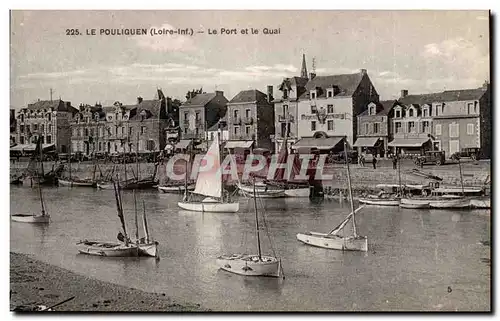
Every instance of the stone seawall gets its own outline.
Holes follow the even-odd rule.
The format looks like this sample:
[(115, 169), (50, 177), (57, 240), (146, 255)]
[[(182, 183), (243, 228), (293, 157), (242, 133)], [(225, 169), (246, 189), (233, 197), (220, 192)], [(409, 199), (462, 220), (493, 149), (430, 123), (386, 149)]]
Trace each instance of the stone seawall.
[[(351, 165), (351, 180), (353, 188), (372, 188), (376, 185), (381, 183), (390, 184), (398, 184), (398, 171), (390, 167), (378, 167), (376, 170), (371, 167), (362, 167), (358, 165)], [(489, 162), (477, 162), (475, 163), (466, 163), (462, 165), (464, 185), (469, 186), (482, 186), (489, 176), (490, 172)], [(458, 164), (448, 164), (441, 166), (433, 166), (425, 167), (419, 170), (444, 178), (440, 185), (449, 185), (460, 186), (460, 178)], [(336, 188), (345, 188), (347, 179), (345, 166), (335, 165), (328, 165), (323, 170), (324, 175), (332, 175), (331, 179), (324, 180), (322, 185)], [(71, 170), (72, 176), (80, 178), (91, 178), (94, 170), (94, 165), (91, 163), (72, 163)], [(401, 169), (401, 182), (404, 184), (420, 184), (425, 183), (429, 180), (408, 173), (415, 167), (410, 164), (405, 164)], [(99, 164), (96, 174), (97, 178), (101, 172), (104, 176), (112, 172), (114, 166), (114, 176), (118, 175), (121, 178), (125, 177), (123, 164), (116, 165), (108, 162), (108, 164)], [(141, 163), (139, 167), (140, 177), (150, 177), (155, 171), (155, 165), (152, 163)], [(18, 176), (22, 174), (28, 163), (21, 162), (12, 164), (10, 170), (11, 177)], [(166, 172), (166, 165), (160, 165), (157, 172), (157, 177), (161, 182), (165, 180)], [(135, 176), (136, 168), (136, 164), (127, 164), (127, 178)], [(179, 161), (174, 167), (174, 171), (178, 174), (183, 173), (185, 166)], [(49, 171), (52, 167), (53, 163), (46, 162), (44, 166), (45, 171)], [(62, 176), (69, 176), (67, 164), (64, 170)], [(237, 167), (240, 176), (243, 169), (243, 165)]]

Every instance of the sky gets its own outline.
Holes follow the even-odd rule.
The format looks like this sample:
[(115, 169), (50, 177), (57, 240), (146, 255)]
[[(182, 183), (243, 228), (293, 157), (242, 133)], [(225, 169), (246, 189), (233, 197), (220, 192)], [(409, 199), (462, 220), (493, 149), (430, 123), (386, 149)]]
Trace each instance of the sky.
[[(111, 105), (116, 101), (132, 105), (138, 96), (152, 100), (160, 87), (166, 96), (184, 100), (187, 90), (202, 88), (208, 93), (220, 89), (229, 100), (242, 90), (257, 89), (265, 93), (267, 85), (273, 85), (275, 93), (283, 77), (299, 76), (302, 58), (305, 53), (308, 71), (313, 72), (313, 57), (316, 75), (325, 75), (353, 73), (365, 68), (382, 100), (398, 98), (402, 89), (408, 89), (410, 94), (436, 92), (451, 89), (478, 88), (489, 78), (489, 17), (486, 11), (214, 11), (12, 11), (10, 37), (10, 102), (11, 108), (22, 108), (38, 99), (47, 100), (52, 87), (54, 100), (60, 98), (77, 106), (81, 103)], [(191, 35), (100, 36), (100, 29), (119, 29), (126, 28), (165, 29), (190, 28), (195, 32)], [(260, 34), (241, 34), (241, 29), (257, 28)], [(264, 28), (281, 30), (279, 34), (263, 35)], [(238, 34), (220, 34), (221, 28), (236, 29)], [(78, 29), (83, 35), (66, 35), (66, 29)], [(85, 35), (86, 30), (96, 29), (96, 35)], [(218, 34), (208, 34), (212, 30), (217, 30)]]

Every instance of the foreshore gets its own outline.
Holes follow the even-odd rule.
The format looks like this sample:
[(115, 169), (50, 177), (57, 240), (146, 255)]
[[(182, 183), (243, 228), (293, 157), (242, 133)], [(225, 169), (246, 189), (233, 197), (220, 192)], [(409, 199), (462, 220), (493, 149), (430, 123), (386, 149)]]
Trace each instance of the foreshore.
[(201, 308), (199, 304), (192, 304), (180, 302), (168, 297), (164, 294), (150, 293), (94, 279), (74, 273), (68, 270), (39, 261), (28, 255), (10, 252), (10, 312), (24, 307), (34, 307), (38, 305), (43, 305), (49, 307), (72, 297), (73, 299), (54, 308), (55, 311), (130, 312), (134, 311), (153, 312), (201, 312), (210, 310)]

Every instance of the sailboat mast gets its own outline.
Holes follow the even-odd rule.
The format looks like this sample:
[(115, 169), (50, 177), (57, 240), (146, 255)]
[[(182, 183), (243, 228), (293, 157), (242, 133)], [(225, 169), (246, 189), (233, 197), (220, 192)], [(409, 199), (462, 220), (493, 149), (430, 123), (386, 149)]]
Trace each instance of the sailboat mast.
[(126, 229), (126, 227), (123, 215), (123, 211), (121, 205), (121, 199), (119, 191), (119, 182), (117, 186), (117, 182), (113, 182), (114, 189), (118, 215), (120, 219), (124, 233), (125, 241), (125, 245), (127, 246), (129, 245), (128, 241), (128, 237)]
[[(139, 163), (138, 152), (138, 148), (136, 148), (136, 170), (137, 180), (139, 180), (140, 179), (139, 174)], [(136, 147), (138, 147), (139, 137), (139, 131), (137, 131), (137, 142)]]
[(256, 224), (257, 238), (258, 248), (258, 252), (259, 260), (262, 261), (261, 252), (260, 236), (259, 227), (258, 217), (257, 204), (257, 198), (255, 184), (255, 179), (254, 177), (253, 186), (253, 190), (254, 196), (253, 194), (255, 212)]
[(464, 196), (465, 195), (464, 188), (463, 176), (462, 171), (460, 157), (461, 156), (457, 155), (457, 158), (459, 166), (460, 178), (461, 184), (462, 196)]
[(136, 240), (137, 244), (139, 242), (138, 217), (137, 205), (136, 196), (136, 191), (134, 188), (133, 193), (134, 202), (135, 216), (135, 220), (136, 236)]
[(69, 152), (70, 150), (68, 160), (69, 171), (69, 175), (70, 187), (72, 187), (72, 180), (71, 173), (72, 175), (71, 168), (71, 158), (72, 148), (72, 144), (69, 144)]
[[(45, 209), (43, 199), (41, 184), (41, 182), (42, 176), (41, 178), (39, 174), (38, 181), (38, 187), (40, 200), (41, 204), (41, 208), (42, 216), (46, 215), (45, 214)], [(39, 145), (40, 151), (40, 160), (42, 160), (42, 145), (39, 137), (39, 141), (36, 143)], [(42, 168), (43, 170), (43, 167)]]
[[(185, 174), (184, 189), (184, 198), (187, 200), (188, 178), (188, 161), (186, 161), (185, 166)], [(191, 147), (192, 141), (190, 141), (190, 143), (188, 147), (189, 159), (190, 161), (191, 159)]]
[(353, 232), (354, 236), (357, 236), (356, 226), (355, 217), (354, 203), (352, 189), (350, 175), (350, 170), (348, 157), (347, 150), (347, 143), (345, 139), (344, 142), (344, 149), (345, 159), (347, 170), (348, 187), (350, 199), (351, 211), (353, 213), (352, 218), (353, 228)]
[[(224, 186), (223, 173), (224, 171), (222, 167), (221, 168), (222, 162), (222, 151), (223, 151), (221, 147), (222, 146), (221, 142), (220, 123), (219, 121), (218, 126), (217, 137), (219, 145), (218, 147), (219, 149), (219, 164), (220, 168), (219, 169), (221, 172), (220, 176), (221, 182), (221, 202), (224, 202), (224, 193), (225, 189)], [(208, 149), (207, 147), (207, 151), (208, 153)]]
[(395, 156), (397, 160), (398, 166), (398, 175), (399, 185), (400, 193), (400, 197), (403, 197), (403, 192), (401, 180), (401, 159), (399, 157), (398, 149), (396, 146), (396, 156)]

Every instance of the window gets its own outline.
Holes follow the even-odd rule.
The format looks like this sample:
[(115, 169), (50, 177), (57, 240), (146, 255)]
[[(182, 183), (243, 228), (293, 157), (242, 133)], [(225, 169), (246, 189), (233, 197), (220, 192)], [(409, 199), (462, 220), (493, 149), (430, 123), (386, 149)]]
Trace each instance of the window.
[(114, 151), (117, 152), (117, 146), (118, 145), (114, 144)]
[(316, 129), (316, 121), (311, 121), (311, 131), (315, 131)]
[(408, 129), (410, 133), (416, 133), (416, 129), (415, 122), (411, 121), (409, 122), (408, 123)]
[(457, 123), (453, 123), (449, 125), (449, 136), (450, 138), (454, 138), (459, 137), (459, 124)]
[(467, 106), (467, 114), (472, 114), (472, 112), (474, 104), (472, 103), (468, 103)]
[(51, 117), (52, 119), (51, 115), (52, 116), (50, 112), (48, 115), (48, 121), (51, 121)]
[(288, 90), (287, 89), (283, 89), (283, 99), (287, 99), (288, 97)]
[(41, 124), (40, 127), (41, 132), (43, 133), (45, 131), (45, 127), (44, 124)]
[(310, 93), (311, 100), (312, 99), (316, 99), (316, 90), (312, 90)]
[(436, 126), (435, 124), (435, 134), (437, 135), (441, 135), (442, 133), (442, 126), (441, 124), (437, 124)]
[(89, 133), (87, 128), (85, 128), (84, 131), (85, 135), (84, 133), (84, 136), (89, 136)]
[(250, 134), (250, 126), (246, 126), (245, 129), (245, 134), (248, 135)]
[(38, 130), (38, 124), (33, 124), (33, 130), (36, 131)]
[(477, 114), (477, 108), (478, 102), (476, 102), (478, 101), (474, 102), (474, 113)]
[(122, 136), (125, 135), (125, 128), (123, 125), (121, 128), (121, 132)]
[(402, 133), (402, 126), (401, 122), (396, 122), (395, 125), (396, 133)]
[(187, 127), (185, 127), (184, 130), (184, 134), (187, 134)]
[(99, 142), (98, 145), (98, 151), (101, 151), (102, 149), (102, 142)]
[(426, 108), (424, 109), (423, 110), (423, 117), (428, 117), (428, 109)]
[(25, 139), (24, 136), (20, 136), (20, 144), (24, 144), (25, 143)]
[(317, 110), (316, 106), (311, 106), (311, 114), (313, 114), (317, 112)]
[(188, 118), (188, 112), (184, 112), (184, 118), (187, 122)]
[(50, 134), (52, 131), (52, 124), (48, 124), (48, 130), (47, 130)]
[(370, 107), (369, 114), (370, 115), (375, 115), (376, 113), (376, 108), (377, 107), (374, 106)]
[(234, 129), (234, 135), (239, 135), (239, 128), (240, 130), (239, 126), (235, 126)]
[(440, 112), (441, 109), (442, 111), (442, 105), (440, 104), (438, 104), (434, 107), (436, 107), (435, 110), (435, 116), (439, 116)]
[(288, 105), (283, 105), (282, 109), (283, 113), (283, 117), (287, 117), (286, 116), (288, 113)]
[(94, 130), (92, 127), (90, 130), (90, 136), (94, 137)]
[(24, 125), (20, 125), (20, 133), (24, 133)]
[(328, 120), (327, 125), (329, 127), (327, 127), (329, 131), (333, 130), (333, 120)]
[(373, 126), (373, 133), (375, 133), (375, 134), (379, 132), (379, 123), (374, 123)]
[(401, 110), (399, 109), (397, 110), (395, 110), (395, 117), (397, 118), (401, 118)]
[(327, 113), (333, 113), (334, 112), (333, 107), (333, 105), (327, 105)]
[(422, 124), (422, 128), (424, 133), (428, 133), (430, 132), (430, 128), (429, 123), (428, 121), (423, 121)]
[(364, 125), (364, 134), (368, 134), (369, 132), (369, 125), (370, 124), (366, 123)]
[(286, 137), (287, 135), (287, 124), (285, 123), (281, 123), (281, 137)]
[(198, 112), (196, 112), (195, 116), (195, 120), (198, 121), (200, 120), (200, 113)]
[(474, 124), (470, 123), (471, 124), (467, 124), (467, 133), (468, 135), (472, 135), (474, 134), (474, 130), (475, 128)]
[(24, 122), (24, 114), (21, 114), (20, 117), (20, 121), (23, 122)]
[(31, 132), (30, 125), (26, 125), (26, 132), (29, 133)]
[(132, 136), (133, 134), (133, 127), (129, 127), (129, 136)]
[(407, 116), (412, 117), (414, 116), (414, 112), (413, 108), (410, 108), (409, 111), (409, 115)]
[(251, 110), (250, 109), (246, 109), (245, 114), (245, 115), (247, 119), (251, 117)]
[(146, 134), (146, 126), (141, 126), (141, 134)]
[(49, 135), (47, 136), (46, 137), (46, 142), (47, 144), (51, 144), (52, 143), (51, 138), (51, 136)]

